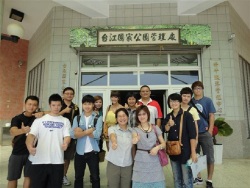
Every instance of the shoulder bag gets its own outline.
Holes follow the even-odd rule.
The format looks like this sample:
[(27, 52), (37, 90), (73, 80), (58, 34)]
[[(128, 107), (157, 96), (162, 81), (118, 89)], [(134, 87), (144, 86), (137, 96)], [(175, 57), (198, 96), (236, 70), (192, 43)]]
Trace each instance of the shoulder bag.
[(181, 144), (182, 135), (183, 121), (183, 117), (184, 111), (181, 116), (180, 123), (179, 138), (179, 140), (177, 141), (167, 141), (166, 144), (166, 153), (169, 155), (179, 155), (181, 154), (181, 150), (182, 142)]
[[(158, 155), (160, 162), (161, 166), (166, 166), (168, 164), (168, 160), (165, 149), (161, 149), (159, 150), (158, 151)], [(156, 129), (155, 125), (152, 125), (153, 128), (156, 136), (157, 141), (156, 139), (156, 146), (160, 144), (159, 140), (158, 139), (157, 132), (156, 134)]]
[(209, 119), (205, 116), (206, 115), (202, 113), (197, 107), (192, 100), (191, 98), (191, 101), (190, 101), (193, 106), (198, 112), (200, 115), (201, 116), (208, 122), (208, 127), (209, 125)]

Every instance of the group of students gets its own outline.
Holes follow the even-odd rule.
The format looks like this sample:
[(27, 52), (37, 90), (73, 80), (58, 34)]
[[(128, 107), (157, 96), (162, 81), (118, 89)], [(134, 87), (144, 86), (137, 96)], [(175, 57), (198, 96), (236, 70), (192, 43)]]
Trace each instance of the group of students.
[[(100, 188), (99, 153), (102, 149), (103, 141), (106, 141), (108, 152), (106, 156), (108, 187), (113, 188), (141, 188), (162, 188), (166, 187), (165, 176), (157, 154), (159, 150), (166, 148), (166, 143), (161, 133), (167, 132), (169, 141), (179, 140), (180, 122), (181, 116), (183, 116), (182, 131), (182, 151), (180, 155), (174, 156), (169, 156), (173, 173), (175, 187), (191, 187), (195, 184), (204, 182), (199, 175), (193, 183), (191, 168), (186, 165), (187, 160), (197, 161), (196, 151), (201, 147), (204, 155), (207, 155), (208, 171), (208, 177), (206, 183), (206, 188), (212, 188), (213, 163), (214, 165), (212, 133), (215, 109), (211, 100), (203, 95), (204, 86), (201, 81), (192, 83), (192, 88), (183, 88), (179, 94), (171, 94), (168, 98), (168, 106), (172, 110), (163, 121), (160, 105), (150, 98), (151, 91), (149, 87), (145, 85), (140, 88), (141, 99), (137, 101), (137, 94), (132, 92), (127, 93), (127, 103), (123, 107), (119, 102), (120, 97), (119, 92), (111, 91), (111, 103), (106, 110), (106, 114), (103, 114), (102, 97), (87, 95), (82, 98), (82, 114), (79, 116), (79, 108), (72, 102), (74, 95), (74, 88), (65, 88), (63, 92), (63, 100), (59, 94), (52, 94), (49, 99), (50, 111), (34, 113), (38, 107), (39, 99), (34, 96), (27, 97), (25, 101), (25, 111), (12, 119), (10, 132), (14, 137), (13, 151), (10, 157), (8, 171), (8, 188), (17, 187), (17, 181), (20, 177), (24, 165), (24, 187), (39, 188), (55, 188), (71, 184), (66, 175), (70, 162), (74, 157), (74, 167), (75, 173), (74, 188), (80, 188), (84, 187), (83, 181), (86, 164), (90, 171), (90, 179), (93, 188)], [(198, 114), (203, 112), (207, 120)], [(155, 145), (158, 140), (159, 144)]]

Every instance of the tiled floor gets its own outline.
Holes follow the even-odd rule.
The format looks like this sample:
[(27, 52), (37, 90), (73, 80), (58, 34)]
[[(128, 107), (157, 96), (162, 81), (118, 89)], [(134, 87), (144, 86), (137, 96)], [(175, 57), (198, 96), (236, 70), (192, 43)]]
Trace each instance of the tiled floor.
[[(250, 159), (224, 159), (222, 165), (216, 165), (215, 168), (213, 183), (215, 188), (250, 188)], [(4, 188), (7, 187), (7, 182), (6, 178), (8, 161), (9, 156), (11, 152), (11, 146), (0, 146), (0, 188)], [(167, 187), (171, 188), (175, 186), (173, 186), (173, 179), (172, 175), (171, 166), (169, 165), (163, 168), (166, 176)], [(101, 175), (100, 173), (101, 181), (101, 187), (106, 188), (107, 186), (106, 171), (106, 162), (102, 162), (104, 163), (100, 163)], [(89, 171), (87, 168), (85, 178), (85, 188), (90, 188), (91, 186), (89, 179)], [(68, 178), (72, 181), (74, 180), (74, 173), (73, 164), (71, 164), (68, 174)], [(22, 179), (19, 180), (19, 184), (18, 188), (22, 187)], [(205, 187), (205, 183), (204, 185), (194, 186), (198, 188)], [(205, 179), (206, 171), (203, 171), (202, 174)], [(73, 185), (67, 187), (71, 188)]]

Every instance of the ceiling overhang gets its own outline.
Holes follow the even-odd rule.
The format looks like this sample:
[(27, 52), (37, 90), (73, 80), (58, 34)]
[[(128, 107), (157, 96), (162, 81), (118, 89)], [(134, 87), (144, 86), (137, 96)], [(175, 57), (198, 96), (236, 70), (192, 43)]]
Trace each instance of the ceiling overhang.
[(85, 15), (91, 18), (105, 18), (109, 17), (109, 7), (110, 5), (131, 4), (138, 4), (167, 3), (177, 3), (177, 9), (178, 15), (195, 15), (222, 2), (226, 0), (154, 0), (153, 2), (150, 0), (128, 0), (124, 1), (110, 0), (60, 0), (51, 0), (53, 1), (64, 6), (69, 8), (75, 11)]
[[(205, 10), (206, 10), (226, 0), (153, 0), (110, 0), (7, 0), (3, 1), (2, 18), (2, 29), (1, 33), (6, 34), (8, 25), (14, 21), (9, 18), (11, 8), (16, 9), (25, 13), (25, 18), (21, 24), (25, 30), (24, 36), (22, 39), (30, 40), (33, 35), (37, 30), (43, 21), (49, 13), (53, 7), (58, 6), (64, 6), (78, 12), (91, 18), (107, 18), (111, 15), (109, 15), (110, 6), (116, 6), (115, 8), (118, 12), (120, 8), (133, 8), (137, 5), (143, 9), (146, 9), (151, 7), (153, 8), (155, 3), (158, 4), (163, 4), (170, 3), (176, 5), (170, 7), (174, 7), (175, 11), (177, 5), (177, 10), (176, 15), (182, 16), (189, 15), (195, 15), (200, 13)], [(246, 24), (249, 29), (250, 27), (250, 0), (228, 0), (232, 6)], [(153, 4), (149, 5), (147, 8), (147, 4)]]
[(92, 18), (98, 18), (109, 17), (109, 4), (104, 0), (91, 0), (93, 1), (85, 0), (52, 0), (55, 2), (71, 9), (75, 11), (85, 15)]
[(203, 11), (215, 6), (220, 3), (224, 2), (226, 0), (178, 0), (177, 5), (177, 11), (178, 15), (195, 15)]

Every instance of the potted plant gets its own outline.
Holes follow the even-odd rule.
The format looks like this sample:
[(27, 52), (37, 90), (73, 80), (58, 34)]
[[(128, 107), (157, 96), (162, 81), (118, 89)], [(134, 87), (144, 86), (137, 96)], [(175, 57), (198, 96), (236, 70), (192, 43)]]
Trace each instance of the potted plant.
[(232, 134), (233, 132), (233, 130), (227, 122), (225, 122), (225, 118), (221, 117), (220, 117), (216, 119), (214, 123), (213, 136), (214, 148), (214, 152), (215, 164), (222, 164), (223, 146), (222, 144), (218, 144), (215, 136), (217, 135), (222, 136), (228, 136)]
[(220, 117), (216, 119), (214, 123), (213, 136), (213, 141), (216, 146), (217, 142), (217, 141), (215, 137), (216, 135), (223, 136), (230, 136), (233, 132), (233, 130), (227, 122), (225, 122), (225, 118), (221, 117)]

